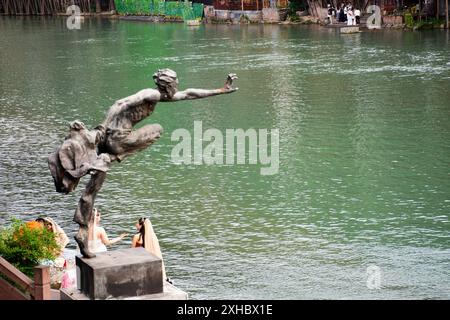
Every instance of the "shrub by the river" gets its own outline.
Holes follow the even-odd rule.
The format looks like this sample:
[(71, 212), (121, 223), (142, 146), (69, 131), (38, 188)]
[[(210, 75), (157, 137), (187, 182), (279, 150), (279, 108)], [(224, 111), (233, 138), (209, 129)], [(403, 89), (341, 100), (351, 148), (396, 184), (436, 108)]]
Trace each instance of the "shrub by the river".
[(33, 268), (44, 260), (55, 260), (59, 247), (52, 232), (42, 227), (42, 225), (34, 221), (28, 222), (24, 222), (20, 220), (14, 219), (11, 225), (0, 229), (0, 255), (6, 260), (28, 276), (33, 277)]

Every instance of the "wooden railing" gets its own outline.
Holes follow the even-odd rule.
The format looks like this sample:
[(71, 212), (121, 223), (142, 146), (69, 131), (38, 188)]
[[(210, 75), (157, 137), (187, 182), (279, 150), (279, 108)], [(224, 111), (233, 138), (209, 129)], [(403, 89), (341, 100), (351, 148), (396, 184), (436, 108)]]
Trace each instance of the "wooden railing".
[[(0, 278), (0, 300), (50, 300), (51, 298), (50, 275), (48, 266), (38, 266), (34, 268), (34, 282), (27, 276), (0, 256), (0, 274), (11, 282), (9, 282), (4, 279)], [(13, 282), (16, 286), (9, 283)], [(18, 286), (22, 291), (17, 288)]]

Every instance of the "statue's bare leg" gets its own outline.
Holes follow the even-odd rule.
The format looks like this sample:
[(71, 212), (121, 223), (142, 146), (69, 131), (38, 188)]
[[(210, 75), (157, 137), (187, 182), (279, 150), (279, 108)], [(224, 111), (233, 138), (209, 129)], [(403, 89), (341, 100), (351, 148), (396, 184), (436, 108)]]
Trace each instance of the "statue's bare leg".
[(79, 201), (74, 217), (73, 221), (79, 224), (79, 229), (78, 234), (74, 237), (80, 249), (80, 252), (84, 257), (89, 258), (95, 257), (95, 254), (89, 251), (88, 243), (89, 239), (89, 232), (93, 224), (94, 219), (93, 212), (95, 198), (98, 192), (101, 188), (104, 181), (106, 177), (106, 172), (96, 171), (91, 173), (91, 177)]
[(150, 124), (136, 130), (132, 131), (125, 137), (119, 140), (110, 139), (113, 141), (109, 141), (109, 152), (115, 155), (120, 162), (127, 156), (132, 155), (148, 147), (152, 144), (159, 139), (164, 129), (158, 124)]

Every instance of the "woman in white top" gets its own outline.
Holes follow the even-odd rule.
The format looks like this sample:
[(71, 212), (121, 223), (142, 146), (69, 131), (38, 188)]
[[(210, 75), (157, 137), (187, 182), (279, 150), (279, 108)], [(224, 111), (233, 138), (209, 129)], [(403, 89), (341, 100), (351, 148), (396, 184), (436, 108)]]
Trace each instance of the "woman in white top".
[(107, 250), (106, 246), (114, 244), (120, 241), (129, 234), (124, 233), (117, 237), (111, 240), (109, 240), (108, 236), (104, 228), (99, 226), (101, 216), (97, 208), (94, 208), (94, 223), (91, 231), (89, 237), (89, 250), (94, 253), (106, 252)]

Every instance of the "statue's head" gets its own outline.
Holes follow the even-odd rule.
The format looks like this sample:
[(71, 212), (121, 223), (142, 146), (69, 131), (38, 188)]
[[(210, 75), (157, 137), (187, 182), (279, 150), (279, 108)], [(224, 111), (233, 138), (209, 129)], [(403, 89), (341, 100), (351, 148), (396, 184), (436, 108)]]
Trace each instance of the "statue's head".
[(172, 98), (174, 94), (178, 91), (178, 80), (176, 72), (170, 69), (161, 69), (154, 73), (153, 75), (153, 79), (158, 88), (159, 91), (164, 94), (169, 98)]
[(69, 124), (70, 130), (68, 135), (66, 136), (66, 140), (68, 139), (77, 140), (80, 144), (81, 142), (82, 148), (92, 148), (99, 142), (98, 131), (96, 130), (89, 131), (85, 124), (79, 120), (75, 120)]
[(79, 131), (85, 129), (86, 129), (86, 128), (83, 122), (79, 121), (80, 120), (76, 120), (74, 121), (69, 124), (70, 130)]

